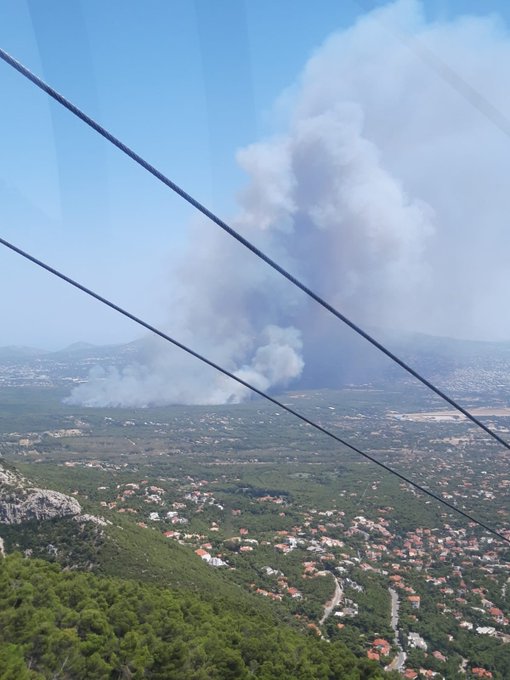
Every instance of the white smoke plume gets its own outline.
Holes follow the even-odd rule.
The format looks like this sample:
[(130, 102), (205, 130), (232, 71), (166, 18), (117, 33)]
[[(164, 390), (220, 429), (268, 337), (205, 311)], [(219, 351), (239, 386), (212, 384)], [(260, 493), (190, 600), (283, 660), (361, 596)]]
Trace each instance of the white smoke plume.
[[(359, 324), (474, 337), (490, 316), (492, 334), (510, 333), (509, 321), (499, 328), (491, 316), (501, 300), (501, 286), (508, 288), (510, 275), (504, 252), (510, 238), (506, 224), (510, 195), (499, 174), (510, 177), (509, 141), (412, 51), (388, 27), (424, 43), (499, 108), (510, 112), (510, 69), (510, 39), (495, 17), (461, 17), (451, 21), (426, 23), (419, 0), (400, 0), (365, 15), (353, 27), (330, 36), (305, 66), (297, 83), (285, 95), (289, 119), (285, 131), (240, 150), (237, 159), (249, 178), (232, 225)], [(263, 390), (288, 386), (305, 370), (302, 352), (330, 327), (324, 312), (212, 225), (198, 225), (193, 254), (174, 272), (169, 332)], [(90, 381), (74, 390), (70, 402), (96, 406), (236, 402), (246, 397), (246, 390), (154, 339), (148, 340), (144, 360), (123, 370), (91, 375)], [(498, 248), (485, 236), (481, 226), (502, 240)], [(480, 283), (500, 294), (480, 296)]]

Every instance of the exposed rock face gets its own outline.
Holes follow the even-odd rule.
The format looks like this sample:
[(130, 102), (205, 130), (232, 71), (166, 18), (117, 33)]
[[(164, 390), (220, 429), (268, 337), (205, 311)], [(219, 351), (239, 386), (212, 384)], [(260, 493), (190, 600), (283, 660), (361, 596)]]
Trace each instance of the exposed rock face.
[(0, 464), (0, 523), (9, 524), (18, 524), (31, 520), (45, 520), (60, 517), (79, 515), (81, 507), (76, 499), (56, 491), (42, 489), (31, 486), (27, 480), (16, 472), (3, 468)]
[(80, 523), (90, 522), (103, 527), (107, 526), (108, 524), (112, 525), (112, 521), (106, 520), (102, 517), (88, 514), (83, 514), (81, 515), (77, 515), (73, 517), (74, 520)]
[(55, 491), (34, 488), (28, 490), (25, 496), (17, 497), (13, 494), (0, 498), (0, 523), (11, 524), (18, 524), (30, 520), (43, 520), (79, 514), (81, 510), (80, 505), (76, 499)]
[(0, 464), (0, 488), (2, 491), (5, 486), (17, 487), (23, 484), (24, 479), (19, 473), (3, 468)]

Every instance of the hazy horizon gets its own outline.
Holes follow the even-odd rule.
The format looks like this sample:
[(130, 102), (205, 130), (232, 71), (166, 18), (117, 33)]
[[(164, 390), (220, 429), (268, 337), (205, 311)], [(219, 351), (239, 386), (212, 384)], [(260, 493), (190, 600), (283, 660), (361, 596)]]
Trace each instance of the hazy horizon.
[[(501, 342), (510, 337), (510, 318), (504, 313), (510, 289), (508, 212), (510, 201), (505, 179), (510, 173), (509, 138), (452, 83), (451, 72), (504, 119), (510, 120), (510, 9), (503, 3), (427, 3), (415, 0), (375, 3), (368, 12), (324, 0), (326, 12), (314, 12), (306, 5), (230, 3), (217, 13), (204, 1), (170, 11), (161, 4), (159, 21), (135, 8), (122, 15), (95, 2), (64, 6), (52, 19), (33, 2), (0, 9), (0, 34), (5, 48), (90, 113), (356, 323), (386, 333), (421, 333), (441, 337)], [(13, 132), (5, 139), (0, 200), (3, 236), (263, 389), (293, 385), (315, 351), (333, 359), (346, 350), (336, 321), (243, 248), (11, 70), (0, 64), (6, 94), (5, 127)], [(3, 324), (0, 345), (29, 345), (56, 350), (79, 340), (99, 345), (123, 343), (140, 337), (133, 324), (3, 249), (0, 253), (0, 277), (7, 292), (0, 302)], [(167, 395), (169, 399), (237, 399), (234, 386), (211, 378), (194, 362), (148, 338), (143, 362), (110, 378), (112, 394)], [(147, 48), (132, 55), (130, 38), (135, 35)], [(182, 83), (174, 64), (188, 64), (189, 77)], [(233, 42), (212, 39), (227, 30)], [(120, 43), (111, 45), (112, 30)]]

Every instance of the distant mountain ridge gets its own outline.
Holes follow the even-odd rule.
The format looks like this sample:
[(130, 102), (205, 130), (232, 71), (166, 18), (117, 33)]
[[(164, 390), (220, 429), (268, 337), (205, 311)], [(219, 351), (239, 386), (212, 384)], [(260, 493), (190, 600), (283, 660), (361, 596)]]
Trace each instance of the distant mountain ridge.
[(0, 348), (0, 361), (32, 358), (45, 355), (49, 353), (47, 351), (31, 347), (23, 346), (5, 346)]
[(71, 355), (87, 355), (121, 354), (127, 351), (132, 352), (138, 345), (143, 344), (143, 340), (137, 340), (129, 343), (125, 343), (108, 345), (96, 345), (91, 343), (80, 341), (75, 342), (61, 349), (55, 350), (49, 350), (28, 346), (9, 345), (0, 347), (0, 361), (11, 360), (15, 360), (57, 357)]
[[(475, 341), (415, 334), (391, 334), (374, 331), (374, 335), (408, 364), (441, 387), (456, 393), (498, 394), (510, 390), (510, 342)], [(107, 369), (113, 367), (118, 369), (135, 364), (147, 365), (147, 372), (151, 371), (152, 345), (146, 338), (124, 344), (99, 346), (84, 342), (77, 342), (63, 349), (53, 352), (27, 347), (12, 346), (0, 348), (0, 385), (11, 386), (65, 385), (72, 381), (87, 381), (91, 369), (97, 366)], [(348, 329), (339, 326), (334, 331), (314, 338), (309, 336), (304, 344), (304, 369), (301, 377), (288, 386), (292, 389), (340, 388), (344, 386), (369, 384), (381, 387), (404, 381), (412, 381), (411, 376), (363, 339), (356, 336)]]

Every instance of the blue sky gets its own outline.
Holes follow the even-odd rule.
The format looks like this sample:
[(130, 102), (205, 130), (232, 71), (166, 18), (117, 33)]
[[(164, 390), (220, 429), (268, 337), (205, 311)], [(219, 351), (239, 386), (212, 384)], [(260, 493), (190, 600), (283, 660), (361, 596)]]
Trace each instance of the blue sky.
[[(235, 210), (235, 196), (246, 180), (236, 162), (236, 151), (278, 130), (283, 121), (277, 102), (298, 77), (306, 61), (331, 33), (352, 25), (364, 10), (384, 3), (289, 0), (152, 1), (143, 3), (116, 0), (54, 1), (0, 0), (0, 45), (213, 210), (228, 218)], [(189, 207), (3, 63), (0, 63), (1, 108), (0, 113), (0, 229), (3, 236), (155, 323), (168, 323), (166, 287), (173, 285), (168, 271), (185, 251), (195, 216)], [(0, 302), (0, 345), (21, 344), (55, 348), (80, 339), (100, 343), (133, 339), (140, 334), (136, 328), (8, 252), (0, 251), (0, 282), (3, 292)], [(428, 19), (450, 19), (462, 12), (480, 14), (480, 1), (426, 0), (425, 9)], [(483, 12), (496, 11), (508, 22), (507, 3), (483, 2)]]

